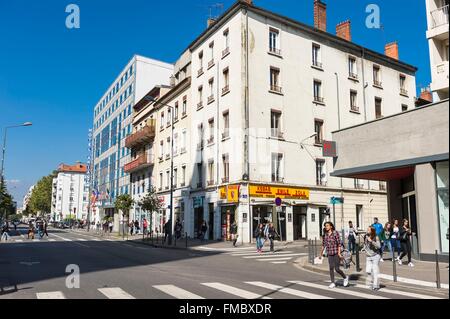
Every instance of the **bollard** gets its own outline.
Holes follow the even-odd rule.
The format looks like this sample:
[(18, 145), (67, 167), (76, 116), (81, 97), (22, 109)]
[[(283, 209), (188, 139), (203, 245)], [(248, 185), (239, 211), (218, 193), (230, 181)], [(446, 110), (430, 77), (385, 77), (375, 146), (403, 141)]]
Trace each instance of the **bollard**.
[(396, 265), (396, 261), (394, 257), (394, 249), (391, 250), (393, 250), (392, 255), (393, 271), (393, 281), (396, 282), (397, 282), (397, 278)]
[(360, 236), (358, 236), (358, 241), (356, 249), (357, 250), (356, 257), (356, 268), (357, 272), (361, 272), (360, 263)]
[(314, 257), (318, 257), (317, 248), (318, 248), (317, 245), (317, 237), (315, 237), (314, 242)]
[(189, 234), (185, 233), (185, 243), (187, 249), (188, 247), (188, 235)]
[(175, 235), (174, 243), (174, 247), (176, 247), (177, 239), (177, 235)]
[(435, 249), (436, 266), (436, 280), (437, 288), (439, 289), (441, 288), (440, 275), (439, 264), (438, 255), (438, 251), (436, 250)]

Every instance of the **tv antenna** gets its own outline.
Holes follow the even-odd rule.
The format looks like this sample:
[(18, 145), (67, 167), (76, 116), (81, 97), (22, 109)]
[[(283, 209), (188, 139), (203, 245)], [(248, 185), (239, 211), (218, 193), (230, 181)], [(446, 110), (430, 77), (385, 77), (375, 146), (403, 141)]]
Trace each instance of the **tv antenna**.
[[(223, 12), (224, 8), (224, 4), (222, 3), (216, 3), (209, 6), (209, 19), (215, 19), (220, 16)], [(214, 16), (213, 13), (216, 13)]]

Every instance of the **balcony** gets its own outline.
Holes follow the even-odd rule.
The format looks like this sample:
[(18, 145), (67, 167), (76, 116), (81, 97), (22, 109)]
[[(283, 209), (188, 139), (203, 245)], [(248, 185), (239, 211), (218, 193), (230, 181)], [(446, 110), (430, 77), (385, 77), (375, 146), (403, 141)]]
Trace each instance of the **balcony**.
[(230, 137), (229, 130), (227, 130), (223, 133), (222, 134), (222, 140), (228, 139)]
[(365, 185), (364, 187), (364, 184), (355, 183), (355, 189), (360, 190), (364, 189)]
[(197, 110), (199, 110), (203, 108), (203, 103), (201, 100), (197, 105)]
[(212, 68), (215, 64), (214, 60), (212, 60), (208, 62), (208, 69)]
[(433, 29), (443, 25), (449, 24), (449, 5), (446, 5), (431, 12), (432, 22), (432, 27)]
[(226, 86), (222, 88), (222, 95), (224, 95), (230, 92), (230, 90), (229, 85), (226, 85)]
[(350, 108), (350, 112), (356, 113), (360, 113), (359, 107), (355, 106), (353, 106)]
[(271, 85), (270, 88), (270, 92), (281, 94), (282, 94), (282, 87), (275, 85)]
[(322, 70), (323, 68), (323, 64), (321, 62), (313, 60), (312, 63), (312, 67), (317, 68)]
[(198, 75), (197, 76), (199, 77), (204, 73), (203, 68), (202, 66), (198, 71)]
[(211, 181), (207, 181), (207, 186), (209, 187), (214, 185), (216, 183), (212, 180), (213, 181), (209, 180)]
[(324, 104), (324, 98), (319, 96), (314, 96), (314, 101), (315, 103)]
[(186, 147), (182, 147), (180, 150), (180, 154), (182, 154), (186, 153)]
[(229, 183), (229, 177), (226, 177), (222, 178), (222, 183), (225, 183), (223, 184), (228, 183)]
[(432, 67), (432, 77), (431, 90), (434, 92), (442, 90), (448, 90), (449, 76), (449, 64), (448, 60), (438, 64)]
[(274, 55), (281, 56), (281, 50), (277, 48), (273, 47), (270, 47), (269, 49), (269, 53), (273, 54)]
[(126, 138), (125, 142), (125, 146), (130, 149), (136, 148), (152, 141), (155, 137), (156, 132), (155, 121), (150, 125), (147, 125), (142, 129), (131, 135)]
[(132, 173), (142, 169), (147, 168), (154, 165), (154, 159), (153, 155), (141, 154), (136, 158), (136, 159), (128, 163), (124, 166), (124, 171), (127, 173)]
[(214, 99), (214, 95), (212, 95), (208, 97), (208, 104), (212, 103), (213, 101), (214, 103), (215, 97)]
[(209, 145), (214, 144), (214, 136), (212, 136), (208, 138), (207, 143)]
[(230, 54), (230, 50), (228, 46), (227, 48), (225, 48), (222, 52), (222, 58), (224, 58), (228, 55)]
[(350, 72), (349, 75), (349, 79), (354, 80), (358, 80), (358, 75), (354, 73)]
[(402, 95), (408, 97), (408, 91), (406, 89), (402, 88), (400, 88), (400, 95)]
[(272, 182), (280, 183), (284, 183), (284, 178), (280, 176), (275, 175), (277, 174), (272, 174)]
[(378, 88), (382, 88), (382, 82), (378, 80), (374, 80), (373, 86)]
[(284, 133), (282, 132), (278, 129), (271, 129), (271, 137), (274, 138), (279, 139), (283, 139), (284, 137)]

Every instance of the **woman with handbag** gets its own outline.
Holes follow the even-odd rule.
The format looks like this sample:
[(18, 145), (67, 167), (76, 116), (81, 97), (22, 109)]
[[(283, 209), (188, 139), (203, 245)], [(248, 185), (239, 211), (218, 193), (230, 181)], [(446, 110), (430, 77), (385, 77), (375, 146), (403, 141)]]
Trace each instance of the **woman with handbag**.
[(372, 290), (380, 290), (378, 275), (379, 275), (379, 263), (382, 258), (382, 254), (381, 249), (382, 243), (380, 239), (376, 234), (376, 229), (372, 226), (370, 226), (364, 238), (364, 249), (367, 255), (366, 262), (366, 271), (368, 275), (366, 281), (368, 286), (371, 286)]
[(399, 265), (402, 265), (402, 260), (405, 255), (407, 255), (408, 259), (408, 266), (410, 267), (414, 267), (414, 265), (411, 261), (411, 249), (412, 251), (410, 237), (414, 234), (411, 230), (409, 225), (409, 221), (406, 219), (403, 220), (403, 225), (400, 229), (399, 233), (400, 239), (400, 243), (402, 248), (402, 252), (400, 256), (396, 259), (398, 261)]

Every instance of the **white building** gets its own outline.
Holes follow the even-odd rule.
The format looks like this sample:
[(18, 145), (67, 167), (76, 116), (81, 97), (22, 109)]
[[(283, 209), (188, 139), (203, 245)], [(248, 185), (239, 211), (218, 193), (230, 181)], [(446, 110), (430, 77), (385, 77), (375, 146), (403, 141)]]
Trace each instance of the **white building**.
[(434, 101), (439, 101), (449, 98), (449, 0), (426, 0), (427, 18), (428, 25), (427, 38), (429, 41), (430, 56), (432, 80), (431, 87), (433, 94)]
[(22, 206), (23, 211), (25, 211), (28, 205), (31, 198), (31, 197), (33, 190), (34, 189), (36, 185), (32, 185), (34, 186), (31, 186), (26, 194), (23, 199), (23, 208)]
[[(129, 62), (105, 93), (97, 104), (94, 109), (93, 144), (93, 173), (92, 180), (94, 190), (100, 192), (99, 200), (93, 210), (91, 219), (95, 221), (101, 220), (105, 216), (114, 216), (114, 200), (119, 194), (130, 194), (129, 184), (130, 176), (124, 170), (124, 165), (130, 160), (130, 150), (125, 147), (125, 138), (132, 132), (132, 107), (153, 87), (158, 84), (168, 84), (169, 78), (173, 71), (173, 65), (136, 55)], [(119, 217), (116, 213), (115, 220), (115, 231), (119, 225)]]
[[(209, 226), (207, 237), (211, 239), (230, 239), (230, 226), (234, 219), (238, 224), (240, 241), (250, 242), (258, 222), (273, 222), (285, 241), (318, 237), (324, 220), (335, 220), (339, 229), (351, 219), (360, 228), (366, 228), (378, 216), (383, 223), (387, 221), (387, 205), (385, 183), (330, 177), (333, 159), (323, 157), (323, 140), (330, 140), (333, 131), (414, 108), (416, 68), (398, 60), (398, 46), (395, 42), (387, 45), (384, 55), (351, 43), (350, 21), (337, 25), (337, 36), (326, 32), (326, 5), (315, 0), (316, 26), (312, 27), (254, 6), (251, 1), (238, 1), (203, 33), (193, 41), (176, 64), (173, 88), (166, 93), (151, 96), (158, 99), (156, 104), (140, 101), (137, 107), (157, 124), (148, 147), (157, 158), (152, 165), (150, 181), (157, 188), (165, 206), (161, 218), (167, 221), (170, 207), (171, 164), (173, 158), (174, 172), (174, 214), (184, 221), (184, 230), (192, 237), (197, 236), (201, 222), (205, 220)], [(344, 197), (345, 203), (337, 206), (334, 216), (330, 202), (331, 197)], [(174, 158), (170, 154), (172, 113), (176, 119), (174, 127)], [(276, 196), (282, 199), (281, 211), (277, 212), (275, 201)], [(135, 124), (136, 136), (141, 135), (139, 126), (142, 119), (136, 119)], [(140, 182), (138, 173), (137, 188)]]
[(87, 170), (86, 165), (82, 164), (69, 165), (61, 164), (57, 171), (57, 175), (53, 180), (52, 197), (51, 220), (60, 221), (67, 218), (78, 219), (87, 219), (87, 211), (89, 187), (90, 186), (85, 184), (85, 178)]

